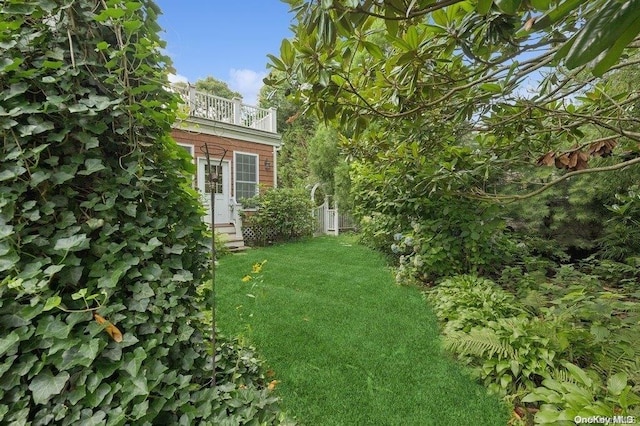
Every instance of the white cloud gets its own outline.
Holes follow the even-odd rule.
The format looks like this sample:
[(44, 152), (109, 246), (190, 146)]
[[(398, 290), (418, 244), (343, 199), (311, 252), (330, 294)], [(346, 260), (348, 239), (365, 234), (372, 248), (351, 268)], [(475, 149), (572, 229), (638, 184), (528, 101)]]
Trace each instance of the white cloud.
[(263, 79), (269, 74), (265, 71), (259, 72), (247, 69), (231, 69), (229, 73), (230, 74), (229, 87), (233, 90), (239, 92), (243, 98), (243, 103), (250, 105), (257, 105), (257, 100), (259, 92), (263, 84)]
[(169, 74), (168, 77), (170, 83), (176, 83), (180, 82), (184, 83), (188, 83), (188, 81), (187, 77), (177, 74)]

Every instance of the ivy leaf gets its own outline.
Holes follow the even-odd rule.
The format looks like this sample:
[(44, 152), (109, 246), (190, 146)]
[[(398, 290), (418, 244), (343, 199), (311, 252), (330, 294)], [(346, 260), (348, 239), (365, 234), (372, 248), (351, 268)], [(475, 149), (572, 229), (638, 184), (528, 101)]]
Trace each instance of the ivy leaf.
[(89, 159), (85, 160), (85, 165), (86, 169), (78, 172), (79, 175), (89, 175), (96, 172), (103, 170), (106, 168), (103, 164), (101, 159), (97, 159), (93, 158), (94, 159)]
[(122, 368), (126, 371), (133, 377), (137, 377), (143, 362), (147, 357), (147, 355), (143, 348), (139, 347), (133, 351), (133, 357), (127, 356), (127, 360), (123, 363)]
[(85, 234), (78, 234), (70, 237), (62, 238), (57, 240), (54, 246), (54, 250), (71, 251), (74, 249), (79, 250), (85, 248), (87, 244), (88, 240)]
[(150, 252), (154, 250), (156, 248), (162, 246), (162, 243), (159, 241), (157, 237), (154, 237), (150, 239), (148, 243), (142, 246), (141, 249), (144, 252)]
[(2, 224), (4, 225), (0, 225), (0, 239), (3, 239), (13, 234), (13, 227), (14, 226)]
[(15, 178), (21, 175), (26, 172), (26, 168), (19, 166), (11, 166), (13, 167), (8, 167), (0, 173), (0, 182), (3, 181)]
[(55, 376), (54, 377), (50, 371), (45, 370), (33, 379), (27, 389), (31, 390), (33, 399), (36, 404), (44, 404), (54, 395), (60, 394), (68, 380), (70, 376), (68, 372), (64, 371)]
[(88, 107), (86, 105), (82, 104), (75, 104), (68, 107), (69, 112), (74, 113), (79, 112), (83, 112), (88, 111)]
[(8, 335), (7, 336), (0, 339), (0, 356), (7, 352), (14, 345), (19, 342), (20, 338), (17, 332), (13, 331)]
[(18, 82), (20, 83), (15, 83), (10, 85), (9, 89), (6, 93), (3, 100), (7, 100), (24, 93), (28, 90), (28, 87), (27, 83), (23, 82)]
[(43, 311), (48, 311), (60, 305), (62, 300), (60, 296), (53, 296), (48, 298), (43, 309)]
[(3, 5), (2, 12), (3, 14), (26, 15), (31, 15), (36, 9), (36, 5), (24, 2), (8, 2)]
[(146, 415), (149, 409), (149, 400), (145, 400), (141, 403), (139, 403), (135, 405), (131, 413), (131, 417), (133, 420), (137, 420)]
[(50, 130), (54, 129), (54, 124), (48, 121), (44, 121), (39, 123), (20, 126), (18, 128), (19, 132), (22, 137), (39, 134)]
[(129, 387), (132, 396), (145, 395), (149, 393), (146, 378), (143, 376), (136, 376), (131, 379), (130, 384), (133, 386)]
[(89, 134), (85, 132), (76, 132), (73, 136), (74, 138), (78, 140), (84, 144), (86, 149), (90, 149), (95, 148), (99, 146), (99, 141), (96, 137)]
[(14, 252), (10, 252), (10, 253), (0, 256), (0, 272), (2, 272), (10, 269), (14, 267), (20, 259), (18, 255)]

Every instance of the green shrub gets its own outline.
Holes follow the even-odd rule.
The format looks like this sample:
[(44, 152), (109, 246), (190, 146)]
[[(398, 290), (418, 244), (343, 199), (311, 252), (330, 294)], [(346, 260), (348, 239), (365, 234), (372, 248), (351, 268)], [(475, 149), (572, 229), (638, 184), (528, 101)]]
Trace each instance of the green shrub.
[(538, 320), (523, 316), (502, 318), (472, 328), (469, 332), (456, 331), (445, 336), (445, 347), (458, 355), (460, 359), (470, 366), (491, 392), (502, 395), (518, 395), (533, 388), (552, 371), (557, 368), (558, 356), (550, 339), (539, 334), (538, 330), (545, 325)]
[(221, 236), (223, 235), (221, 233), (215, 232), (215, 241), (216, 255), (217, 259), (219, 259), (231, 253), (229, 249), (226, 245), (225, 242), (225, 238)]
[(411, 222), (409, 230), (404, 230), (394, 236), (395, 241), (392, 246), (392, 251), (401, 255), (398, 278), (400, 282), (409, 281), (432, 282), (440, 278), (458, 274), (472, 273), (477, 274), (488, 274), (495, 273), (505, 265), (512, 262), (516, 247), (504, 232), (505, 224), (500, 218), (496, 206), (483, 206), (476, 202), (460, 201), (445, 199), (425, 201), (420, 216)]
[(489, 280), (469, 275), (462, 275), (447, 279), (426, 293), (436, 315), (440, 321), (444, 323), (444, 334), (456, 331), (463, 331), (468, 332), (473, 326), (484, 325), (490, 321), (494, 321), (500, 318), (511, 317), (523, 311), (518, 308), (513, 295), (503, 290)]
[(610, 375), (606, 380), (593, 370), (584, 370), (570, 362), (563, 362), (563, 369), (556, 373), (553, 378), (546, 378), (541, 385), (522, 398), (523, 403), (541, 402), (540, 410), (535, 414), (535, 424), (574, 425), (576, 417), (587, 418), (591, 417), (612, 418), (619, 418), (630, 424), (635, 423), (640, 415), (640, 395), (634, 391), (629, 383), (627, 374), (622, 372)]
[(513, 295), (505, 291), (489, 280), (467, 275), (449, 278), (427, 293), (427, 298), (431, 303), (438, 319), (444, 323), (443, 331), (445, 347), (458, 355), (461, 360), (472, 367), (478, 376), (490, 390), (502, 395), (521, 393), (521, 388), (531, 388), (537, 379), (545, 375), (547, 370), (554, 367), (555, 352), (550, 348), (549, 339), (537, 335), (534, 325), (517, 303)]
[(163, 44), (157, 35), (157, 7), (152, 1), (82, 0), (71, 2), (5, 0), (0, 15), (0, 41), (3, 51), (0, 63), (0, 132), (3, 142), (0, 148), (0, 389), (0, 424), (209, 424), (239, 421), (270, 422), (276, 417), (274, 402), (258, 379), (241, 390), (233, 375), (216, 369), (217, 386), (212, 386), (212, 348), (202, 333), (202, 306), (195, 288), (209, 280), (209, 255), (202, 209), (191, 186), (192, 160), (169, 136), (179, 98), (166, 89), (169, 59), (160, 53)]
[(277, 241), (289, 241), (312, 235), (315, 224), (311, 212), (313, 205), (306, 192), (301, 189), (279, 188), (270, 188), (263, 193), (245, 203), (245, 207), (254, 206), (257, 210), (249, 214), (245, 213), (243, 220), (243, 226), (252, 228), (257, 237), (256, 243), (262, 245)]
[[(36, 424), (54, 423), (59, 424), (96, 423), (121, 424), (132, 421), (158, 421), (158, 413), (164, 418), (160, 423), (190, 422), (198, 417), (208, 424), (241, 424), (251, 421), (272, 424), (282, 420), (277, 398), (268, 389), (268, 382), (263, 364), (253, 348), (221, 335), (217, 337), (217, 387), (209, 386), (205, 381), (196, 384), (191, 377), (203, 376), (207, 369), (204, 357), (180, 343), (189, 336), (191, 342), (202, 345), (202, 337), (195, 327), (195, 323), (185, 319), (177, 336), (158, 334), (152, 337), (136, 335), (122, 324), (132, 323), (123, 320), (115, 325), (123, 331), (122, 342), (114, 341), (101, 325), (94, 321), (91, 312), (66, 312), (43, 302), (31, 306), (36, 297), (26, 297), (22, 280), (6, 279), (0, 285), (0, 325), (9, 332), (0, 342), (0, 421), (4, 424), (32, 422)], [(175, 418), (171, 409), (183, 413)], [(77, 299), (94, 300), (91, 295)], [(191, 371), (197, 364), (202, 371)], [(167, 353), (163, 358), (157, 353)]]
[(601, 236), (598, 240), (598, 254), (600, 258), (622, 261), (629, 257), (636, 255), (640, 252), (640, 187), (636, 184), (627, 189), (625, 193), (615, 195), (616, 201), (607, 207), (611, 215), (611, 219), (604, 223), (603, 231)]
[(361, 217), (359, 229), (359, 239), (362, 244), (381, 252), (388, 258), (391, 263), (397, 264), (399, 259), (399, 254), (393, 251), (394, 234), (398, 234), (403, 229), (395, 218), (391, 216), (378, 213), (373, 214)]
[[(519, 302), (514, 296), (487, 280), (471, 276), (455, 276), (426, 292), (427, 297), (440, 321), (444, 323), (443, 331), (445, 347), (457, 355), (461, 361), (468, 365), (491, 391), (512, 398), (535, 392), (558, 403), (563, 410), (571, 405), (570, 398), (561, 403), (552, 393), (560, 388), (553, 381), (566, 376), (567, 362), (587, 367), (602, 382), (615, 375), (628, 379), (631, 387), (640, 385), (640, 351), (636, 343), (640, 337), (640, 331), (637, 326), (640, 320), (640, 309), (636, 300), (626, 300), (625, 296), (609, 291), (594, 291), (594, 276), (582, 274), (566, 265), (559, 269), (555, 279), (557, 283), (538, 284), (538, 288), (528, 281), (528, 294)], [(594, 406), (611, 407), (610, 395), (592, 389)], [(619, 409), (627, 400), (623, 397), (617, 402)], [(597, 414), (606, 415), (601, 409)], [(548, 385), (549, 389), (539, 389)]]

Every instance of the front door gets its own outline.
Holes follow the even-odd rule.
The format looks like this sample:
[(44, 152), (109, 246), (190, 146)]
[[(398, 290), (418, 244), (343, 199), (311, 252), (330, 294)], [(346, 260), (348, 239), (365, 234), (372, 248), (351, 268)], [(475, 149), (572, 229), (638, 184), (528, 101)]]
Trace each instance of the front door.
[(211, 168), (210, 170), (205, 158), (198, 158), (198, 188), (201, 194), (202, 202), (206, 209), (207, 213), (204, 219), (206, 223), (211, 223), (211, 189), (209, 179), (210, 172), (217, 173), (218, 181), (215, 185), (215, 224), (226, 224), (230, 223), (230, 200), (229, 196), (230, 188), (230, 183), (229, 162), (223, 161), (221, 165), (219, 160), (211, 160)]

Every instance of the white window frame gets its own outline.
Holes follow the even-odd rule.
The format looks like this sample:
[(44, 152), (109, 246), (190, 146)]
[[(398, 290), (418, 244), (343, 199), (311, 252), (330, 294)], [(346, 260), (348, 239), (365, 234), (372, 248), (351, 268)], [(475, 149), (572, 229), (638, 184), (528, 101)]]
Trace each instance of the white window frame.
[(193, 162), (195, 163), (195, 146), (191, 144), (181, 143), (177, 143), (177, 145), (184, 148), (188, 148), (190, 154)]
[(259, 154), (247, 152), (238, 151), (234, 151), (234, 168), (233, 172), (234, 190), (234, 197), (237, 202), (241, 204), (241, 200), (238, 197), (238, 190), (237, 192), (238, 183), (253, 183), (255, 182), (243, 181), (238, 181), (238, 170), (237, 163), (238, 155), (242, 155), (251, 156), (256, 158), (256, 162), (255, 166), (256, 168), (255, 172), (256, 177), (255, 186), (255, 195), (257, 195), (259, 187), (260, 179), (259, 173), (260, 165), (260, 159)]
[(197, 161), (195, 155), (195, 145), (191, 144), (183, 143), (176, 142), (178, 146), (185, 148), (188, 148), (188, 150), (190, 154), (192, 159), (192, 163), (196, 166), (196, 171), (193, 176), (191, 186), (194, 190), (197, 186)]

